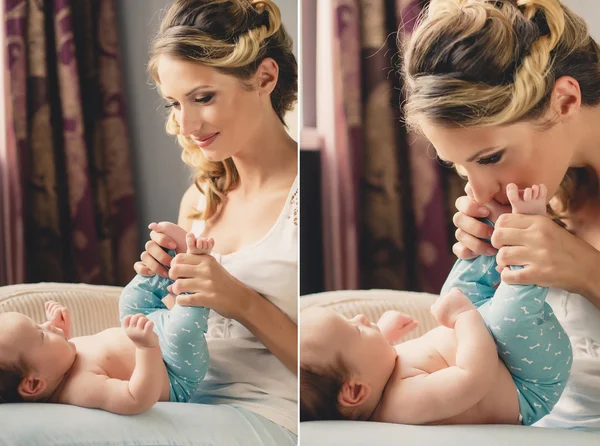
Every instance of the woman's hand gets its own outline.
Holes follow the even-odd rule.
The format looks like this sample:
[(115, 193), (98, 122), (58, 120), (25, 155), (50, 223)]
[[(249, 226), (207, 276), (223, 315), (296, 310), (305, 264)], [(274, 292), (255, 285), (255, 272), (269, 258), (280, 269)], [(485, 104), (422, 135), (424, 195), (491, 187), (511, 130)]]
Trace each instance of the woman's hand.
[(223, 317), (236, 320), (244, 326), (266, 346), (292, 373), (296, 374), (298, 361), (297, 354), (298, 332), (296, 323), (270, 301), (238, 280), (222, 267), (213, 256), (206, 254), (185, 254), (177, 254), (171, 263), (169, 275), (176, 282), (167, 289), (176, 296), (177, 303), (183, 306), (202, 306), (212, 309)]
[(455, 235), (457, 242), (453, 246), (453, 252), (458, 258), (465, 259), (471, 259), (481, 255), (485, 255), (490, 256), (496, 254), (496, 250), (488, 243), (482, 240), (491, 238), (492, 228), (486, 224), (476, 219), (489, 217), (490, 210), (484, 206), (478, 204), (474, 199), (469, 183), (465, 187), (466, 196), (461, 196), (456, 200), (455, 205), (458, 211), (453, 215), (453, 223), (457, 228)]
[[(169, 277), (176, 282), (169, 287), (169, 291), (177, 296), (177, 303), (183, 306), (202, 306), (212, 309), (224, 317), (242, 321), (245, 312), (251, 303), (252, 297), (261, 296), (245, 285), (226, 271), (212, 255), (178, 254), (172, 261)], [(183, 295), (181, 293), (193, 293)]]
[[(533, 284), (546, 287), (556, 287), (588, 297), (594, 295), (597, 281), (597, 266), (600, 262), (600, 253), (589, 244), (558, 225), (547, 216), (538, 215), (504, 214), (499, 217), (491, 240), (493, 246), (499, 249), (497, 257), (498, 269), (501, 273), (502, 280), (510, 284)], [(522, 265), (524, 269), (512, 270), (507, 265)]]
[(163, 277), (168, 277), (168, 270), (162, 265), (171, 266), (172, 257), (162, 249), (174, 249), (183, 252), (185, 251), (185, 242), (186, 230), (172, 223), (168, 222), (153, 223), (148, 226), (151, 230), (150, 239), (145, 245), (145, 250), (140, 257), (142, 259), (134, 264), (134, 268), (137, 273), (144, 276), (151, 276), (158, 274)]

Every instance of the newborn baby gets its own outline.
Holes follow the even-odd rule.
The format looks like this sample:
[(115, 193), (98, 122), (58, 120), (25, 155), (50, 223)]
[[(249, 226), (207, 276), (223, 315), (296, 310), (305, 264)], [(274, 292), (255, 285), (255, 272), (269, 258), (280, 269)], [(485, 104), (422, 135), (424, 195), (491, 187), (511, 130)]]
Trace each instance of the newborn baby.
[[(18, 313), (0, 313), (0, 403), (17, 402), (53, 402), (102, 409), (120, 414), (136, 414), (146, 411), (158, 401), (187, 401), (206, 373), (208, 366), (208, 351), (204, 337), (207, 327), (208, 309), (201, 307), (182, 307), (175, 303), (170, 311), (161, 301), (169, 295), (167, 288), (173, 282), (159, 276), (145, 277), (138, 275), (124, 290), (120, 299), (122, 327), (108, 329), (94, 335), (70, 338), (71, 320), (68, 310), (56, 302), (47, 302), (45, 306), (47, 322), (39, 325), (25, 315)], [(181, 239), (181, 234), (173, 238), (187, 245), (187, 252), (194, 254), (210, 254), (214, 243), (212, 239), (196, 239), (192, 233)]]
[[(549, 412), (559, 399), (570, 371), (572, 355), (570, 342), (545, 299), (548, 289), (536, 286), (514, 286), (501, 282), (494, 257), (481, 256), (472, 260), (458, 260), (431, 312), (441, 325), (419, 338), (392, 347), (404, 334), (416, 327), (411, 318), (396, 312), (386, 313), (376, 325), (361, 315), (348, 321), (332, 311), (316, 308), (302, 312), (300, 327), (301, 370), (300, 375), (301, 421), (328, 419), (368, 420), (409, 424), (533, 424)], [(514, 213), (545, 214), (547, 190), (543, 185), (528, 188), (520, 195), (515, 184), (507, 186), (507, 194)], [(492, 209), (492, 224), (499, 215), (497, 209)]]

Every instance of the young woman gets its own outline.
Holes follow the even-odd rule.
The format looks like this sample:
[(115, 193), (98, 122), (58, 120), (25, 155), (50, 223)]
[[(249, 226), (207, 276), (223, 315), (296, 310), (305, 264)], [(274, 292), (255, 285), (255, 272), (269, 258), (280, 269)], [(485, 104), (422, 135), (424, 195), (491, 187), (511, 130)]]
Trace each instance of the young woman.
[(152, 46), (149, 70), (170, 110), (166, 131), (176, 136), (183, 150), (182, 160), (195, 170), (194, 182), (182, 198), (178, 224), (187, 231), (216, 240), (212, 255), (179, 254), (173, 259), (162, 249), (172, 247), (173, 240), (161, 233), (165, 223), (156, 225), (135, 270), (142, 275), (162, 274), (177, 280), (170, 290), (181, 305), (210, 307), (207, 340), (210, 356), (209, 371), (192, 401), (207, 405), (199, 407), (198, 423), (209, 436), (227, 444), (228, 435), (248, 439), (248, 444), (295, 444), (297, 440), (297, 258), (298, 216), (297, 144), (286, 132), (284, 116), (294, 105), (297, 95), (297, 64), (292, 51), (292, 42), (282, 25), (279, 9), (272, 1), (232, 0), (179, 0), (169, 9)]
[[(558, 427), (600, 426), (600, 276), (597, 271), (600, 260), (600, 198), (599, 194), (600, 142), (600, 47), (590, 36), (586, 23), (557, 0), (484, 1), (480, 0), (433, 0), (423, 20), (416, 28), (406, 48), (404, 73), (407, 89), (406, 117), (409, 125), (424, 134), (434, 146), (441, 160), (454, 165), (458, 172), (468, 177), (467, 195), (458, 199), (454, 222), (457, 227), (455, 254), (464, 259), (497, 253), (498, 269), (502, 271), (502, 280), (510, 284), (533, 284), (552, 288), (547, 299), (571, 340), (574, 354), (572, 373), (564, 393), (552, 412), (537, 424)], [(544, 184), (548, 187), (551, 209), (557, 223), (545, 215), (504, 214), (499, 218), (494, 230), (476, 218), (488, 216), (489, 211), (480, 205), (494, 202), (507, 205), (506, 185), (514, 183), (521, 189), (534, 184)], [(524, 269), (510, 270), (506, 265), (522, 265)], [(491, 239), (491, 245), (481, 239)]]

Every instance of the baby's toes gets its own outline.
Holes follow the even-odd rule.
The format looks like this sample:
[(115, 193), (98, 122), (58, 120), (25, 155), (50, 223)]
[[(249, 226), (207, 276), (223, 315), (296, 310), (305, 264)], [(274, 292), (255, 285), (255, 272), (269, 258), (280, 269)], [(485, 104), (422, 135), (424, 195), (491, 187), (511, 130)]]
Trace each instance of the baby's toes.
[(214, 247), (214, 243), (215, 245), (214, 239), (210, 238), (209, 238), (207, 239), (206, 240), (206, 249), (211, 252)]
[(542, 183), (539, 187), (539, 199), (545, 201), (547, 197), (547, 187), (543, 184)]
[(537, 200), (539, 197), (539, 193), (540, 189), (538, 185), (532, 185), (532, 199), (533, 199)]
[(528, 201), (532, 200), (532, 197), (533, 193), (532, 188), (527, 187), (524, 191), (523, 197), (523, 201)]
[(194, 235), (192, 232), (188, 232), (186, 236), (186, 243), (188, 248), (194, 248), (196, 243), (196, 240)]
[(520, 202), (521, 201), (519, 197), (518, 187), (513, 182), (506, 186), (507, 196), (511, 204), (514, 205)]

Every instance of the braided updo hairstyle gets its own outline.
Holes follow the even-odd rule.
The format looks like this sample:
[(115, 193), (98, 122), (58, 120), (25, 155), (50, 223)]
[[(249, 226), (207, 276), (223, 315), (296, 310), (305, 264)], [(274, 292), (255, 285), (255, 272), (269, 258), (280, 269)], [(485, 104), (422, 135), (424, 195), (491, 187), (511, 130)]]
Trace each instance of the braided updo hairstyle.
[[(579, 82), (582, 105), (593, 106), (600, 103), (600, 48), (591, 37), (586, 22), (557, 0), (433, 0), (422, 16), (404, 50), (403, 74), (407, 98), (404, 109), (407, 126), (418, 131), (418, 121), (423, 118), (437, 125), (449, 127), (480, 127), (504, 125), (524, 121), (532, 122), (541, 129), (553, 126), (553, 118), (547, 115), (555, 80), (563, 76), (570, 76)], [(597, 176), (590, 167), (568, 169), (556, 195), (562, 205), (563, 214), (576, 209), (598, 192)]]
[[(271, 58), (278, 64), (279, 72), (277, 84), (270, 95), (272, 107), (284, 126), (284, 115), (292, 109), (297, 99), (297, 62), (292, 50), (292, 41), (282, 24), (279, 8), (270, 0), (177, 0), (168, 10), (153, 41), (148, 69), (155, 82), (159, 83), (157, 69), (159, 56), (166, 55), (185, 61), (194, 61), (216, 69), (222, 73), (234, 76), (244, 82), (254, 76), (261, 62), (266, 58)], [(181, 134), (173, 111), (168, 118), (166, 128), (169, 134), (176, 135), (183, 150), (181, 159), (195, 170), (194, 182), (206, 198), (206, 210), (189, 217), (209, 219), (216, 214), (227, 192), (237, 185), (239, 177), (235, 164), (231, 158), (221, 162), (208, 161), (190, 139)]]

